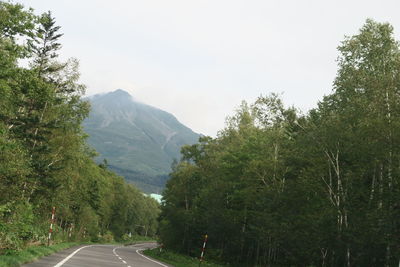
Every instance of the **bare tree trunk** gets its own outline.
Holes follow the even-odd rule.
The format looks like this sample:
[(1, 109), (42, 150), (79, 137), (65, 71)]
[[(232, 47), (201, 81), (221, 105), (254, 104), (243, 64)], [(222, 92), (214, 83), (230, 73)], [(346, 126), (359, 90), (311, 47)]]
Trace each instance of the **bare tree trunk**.
[(374, 198), (375, 189), (376, 179), (376, 166), (374, 166), (373, 174), (372, 179), (370, 193), (370, 203), (368, 204), (371, 204)]
[(382, 209), (383, 205), (383, 193), (384, 189), (383, 187), (384, 183), (383, 178), (383, 165), (381, 162), (380, 166), (379, 185), (379, 200), (378, 209)]
[[(387, 88), (386, 93), (387, 115), (388, 122), (389, 126), (389, 134), (388, 138), (389, 143), (388, 164), (388, 193), (389, 199), (388, 208), (391, 213), (392, 209), (392, 188), (393, 182), (392, 171), (393, 149), (393, 137), (391, 123), (391, 109), (389, 95), (389, 91)], [(390, 262), (391, 254), (391, 250), (390, 245), (391, 233), (389, 229), (387, 235), (386, 255), (386, 266), (389, 266)], [(391, 218), (386, 222), (391, 224)]]
[(256, 255), (255, 260), (255, 264), (257, 265), (259, 264), (259, 260), (260, 246), (260, 239), (258, 239), (257, 242)]
[(320, 250), (321, 250), (322, 261), (322, 265), (320, 266), (324, 267), (325, 266), (325, 262), (328, 251), (328, 249), (321, 248)]

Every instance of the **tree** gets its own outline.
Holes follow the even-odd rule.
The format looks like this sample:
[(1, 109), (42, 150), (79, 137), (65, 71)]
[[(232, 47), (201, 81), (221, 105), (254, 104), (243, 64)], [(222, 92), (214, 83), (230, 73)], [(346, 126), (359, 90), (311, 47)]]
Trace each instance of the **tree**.
[[(342, 211), (344, 227), (354, 232), (359, 225), (367, 228), (369, 234), (374, 233), (375, 242), (386, 248), (366, 248), (361, 245), (349, 245), (350, 241), (346, 241), (348, 246), (346, 256), (347, 265), (358, 261), (358, 250), (385, 251), (385, 259), (379, 256), (382, 264), (393, 265), (395, 260), (392, 253), (394, 241), (392, 236), (395, 230), (394, 206), (397, 205), (396, 189), (398, 184), (397, 176), (399, 172), (398, 166), (394, 164), (398, 159), (399, 154), (398, 145), (399, 140), (398, 132), (400, 109), (399, 87), (400, 77), (400, 54), (399, 43), (394, 39), (392, 27), (388, 24), (383, 24), (368, 20), (362, 28), (359, 34), (346, 39), (339, 48), (340, 54), (338, 75), (334, 83), (334, 91), (320, 106), (321, 113), (330, 115), (321, 117), (325, 120), (330, 117), (331, 125), (340, 130), (335, 137), (330, 137), (332, 146), (326, 150), (338, 184), (337, 191), (333, 193)], [(369, 211), (367, 214), (370, 225), (365, 225), (358, 217), (363, 215), (356, 211), (360, 209)], [(356, 252), (351, 256), (351, 248)], [(369, 200), (360, 203), (360, 199)], [(367, 237), (363, 237), (364, 243)]]
[[(36, 16), (31, 9), (27, 10), (21, 5), (0, 1), (0, 91), (2, 96), (0, 101), (0, 255), (2, 249), (20, 249), (32, 243), (45, 241), (47, 236), (51, 207), (56, 206), (56, 218), (54, 236), (58, 241), (75, 240), (109, 241), (119, 239), (137, 224), (145, 225), (146, 229), (145, 234), (155, 235), (157, 224), (156, 218), (159, 212), (158, 205), (152, 200), (143, 196), (141, 192), (107, 169), (107, 166), (98, 166), (94, 160), (96, 152), (88, 147), (85, 141), (86, 136), (81, 125), (89, 111), (89, 104), (81, 99), (86, 87), (79, 83), (78, 60), (71, 59), (64, 63), (57, 62), (57, 57), (61, 44), (59, 40), (62, 35), (50, 12)], [(18, 64), (21, 59), (28, 60), (31, 64), (25, 66)]]
[(392, 26), (368, 20), (358, 34), (345, 39), (339, 47), (338, 73), (333, 85), (334, 90), (306, 115), (299, 116), (294, 108), (285, 108), (277, 95), (261, 97), (252, 105), (243, 103), (234, 116), (228, 119), (226, 128), (215, 138), (182, 149), (182, 160), (173, 171), (165, 191), (160, 232), (161, 237), (171, 248), (192, 253), (198, 236), (205, 232), (209, 234), (208, 255), (228, 262), (232, 261), (241, 265), (292, 266), (296, 265), (309, 266), (395, 266), (399, 260), (399, 241), (395, 238), (399, 235), (400, 197), (400, 45), (394, 38)]

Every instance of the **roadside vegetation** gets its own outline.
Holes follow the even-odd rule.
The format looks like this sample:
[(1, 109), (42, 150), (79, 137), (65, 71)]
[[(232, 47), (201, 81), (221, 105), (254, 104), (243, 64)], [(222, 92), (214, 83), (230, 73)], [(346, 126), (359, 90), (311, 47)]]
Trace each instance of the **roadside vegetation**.
[(398, 266), (400, 257), (400, 118), (400, 44), (395, 40), (392, 25), (368, 20), (358, 34), (346, 38), (339, 46), (338, 70), (333, 85), (332, 93), (324, 97), (317, 106), (306, 114), (302, 114), (293, 107), (285, 107), (278, 95), (261, 96), (253, 104), (243, 103), (228, 121), (225, 129), (221, 130), (216, 138), (202, 137), (200, 143), (182, 148), (182, 160), (174, 168), (164, 194), (160, 224), (160, 237), (165, 246), (169, 250), (196, 256), (202, 243), (202, 236), (208, 233), (207, 257), (238, 266)]
[[(33, 10), (7, 1), (0, 1), (0, 251), (0, 258), (9, 259), (15, 256), (16, 260), (25, 259), (34, 254), (40, 255), (69, 246), (70, 242), (120, 242), (129, 240), (132, 235), (154, 236), (157, 230), (157, 219), (159, 212), (159, 204), (109, 170), (106, 163), (96, 164), (93, 158), (98, 154), (85, 143), (86, 135), (82, 130), (81, 124), (88, 114), (91, 106), (81, 99), (86, 87), (79, 83), (78, 61), (74, 58), (63, 61), (58, 58), (61, 45), (62, 33), (51, 13), (35, 14)], [(49, 248), (42, 247), (47, 243), (53, 206), (55, 209), (51, 244), (58, 244)]]
[(63, 243), (49, 246), (41, 245), (43, 246), (33, 246), (19, 251), (13, 250), (5, 252), (3, 255), (0, 255), (0, 267), (17, 267), (24, 263), (31, 262), (37, 259), (71, 247), (79, 245), (79, 243)]
[(227, 265), (222, 265), (205, 260), (200, 264), (199, 259), (200, 258), (192, 257), (174, 252), (169, 250), (164, 250), (160, 251), (159, 248), (154, 248), (156, 249), (151, 249), (143, 251), (143, 254), (150, 257), (172, 265), (175, 267), (197, 267), (201, 266), (216, 267), (222, 267)]

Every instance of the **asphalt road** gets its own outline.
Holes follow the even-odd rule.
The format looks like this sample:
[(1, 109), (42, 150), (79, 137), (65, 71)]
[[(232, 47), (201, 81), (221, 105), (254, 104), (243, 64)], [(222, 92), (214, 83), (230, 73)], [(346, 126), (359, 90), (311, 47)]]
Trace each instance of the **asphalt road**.
[(129, 246), (99, 245), (93, 245), (76, 247), (65, 250), (43, 258), (31, 263), (22, 265), (28, 267), (45, 267), (49, 266), (60, 267), (115, 267), (173, 267), (142, 255), (141, 251), (148, 248), (156, 247), (156, 243), (143, 243)]

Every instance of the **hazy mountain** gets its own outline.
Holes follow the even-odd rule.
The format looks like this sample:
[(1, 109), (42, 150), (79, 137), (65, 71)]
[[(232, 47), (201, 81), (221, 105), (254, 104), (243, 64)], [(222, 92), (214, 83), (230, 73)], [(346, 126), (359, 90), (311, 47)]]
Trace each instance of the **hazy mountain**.
[(160, 192), (166, 181), (173, 159), (179, 159), (179, 152), (182, 145), (195, 143), (200, 136), (179, 122), (172, 114), (136, 101), (125, 91), (119, 89), (113, 92), (93, 96), (87, 99), (91, 102), (91, 112), (89, 116), (84, 122), (84, 129), (89, 134), (88, 143), (100, 153), (99, 161), (107, 160), (109, 167), (146, 192)]

